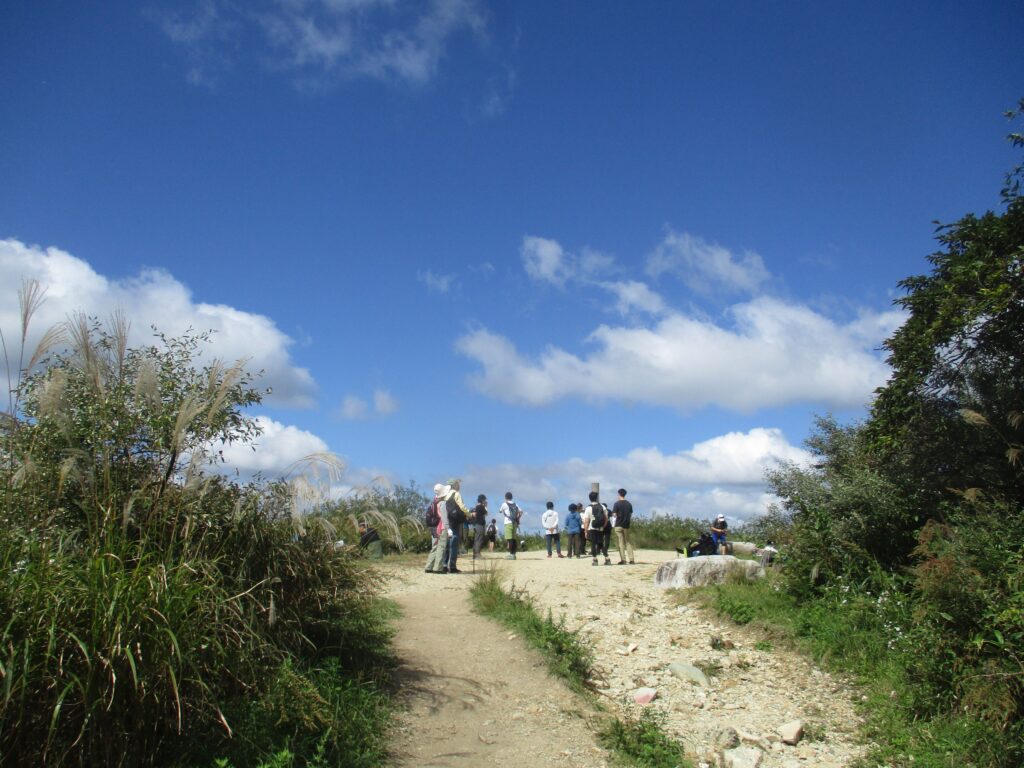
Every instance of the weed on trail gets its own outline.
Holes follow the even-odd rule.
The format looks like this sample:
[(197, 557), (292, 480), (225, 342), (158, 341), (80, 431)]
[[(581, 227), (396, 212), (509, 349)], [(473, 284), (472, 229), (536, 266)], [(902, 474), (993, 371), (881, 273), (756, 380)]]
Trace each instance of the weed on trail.
[(471, 597), (475, 610), (482, 615), (495, 619), (510, 629), (521, 633), (528, 643), (543, 652), (552, 673), (562, 678), (575, 692), (584, 692), (592, 671), (593, 655), (591, 650), (581, 642), (576, 633), (567, 630), (562, 622), (555, 622), (549, 613), (544, 619), (537, 613), (533, 601), (525, 591), (505, 591), (502, 587), (498, 571), (492, 569), (478, 578), (471, 590)]
[(621, 764), (641, 768), (687, 768), (693, 764), (685, 758), (682, 746), (664, 731), (666, 715), (656, 710), (644, 709), (639, 712), (631, 710), (621, 719), (611, 719), (599, 735), (602, 745), (613, 753)]
[[(565, 680), (573, 691), (592, 697), (592, 691), (586, 685), (592, 671), (593, 653), (580, 639), (577, 633), (567, 630), (562, 622), (554, 622), (550, 612), (543, 619), (538, 613), (531, 597), (524, 590), (503, 589), (498, 571), (492, 569), (479, 577), (471, 589), (471, 598), (476, 611), (521, 634), (528, 643), (542, 652), (547, 660), (551, 672)], [(620, 764), (640, 768), (688, 768), (692, 765), (684, 759), (682, 746), (664, 731), (665, 715), (654, 710), (645, 709), (638, 714), (630, 710), (623, 719), (605, 717), (598, 733), (599, 741)]]

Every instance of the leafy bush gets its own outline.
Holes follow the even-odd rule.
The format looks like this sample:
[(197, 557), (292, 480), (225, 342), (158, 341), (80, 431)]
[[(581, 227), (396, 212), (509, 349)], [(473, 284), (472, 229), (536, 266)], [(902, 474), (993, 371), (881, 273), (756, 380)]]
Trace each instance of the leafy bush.
[(646, 708), (639, 713), (630, 712), (622, 719), (611, 719), (600, 735), (601, 744), (614, 753), (621, 763), (640, 768), (683, 768), (692, 764), (685, 758), (682, 745), (664, 731), (666, 718), (665, 714), (653, 709)]
[[(241, 410), (260, 401), (241, 368), (212, 363), (199, 370), (192, 366), (204, 337), (191, 335), (138, 349), (127, 347), (126, 323), (117, 320), (111, 332), (79, 319), (68, 328), (69, 349), (26, 371), (0, 426), (0, 652), (0, 751), (11, 765), (141, 765), (167, 762), (200, 741), (214, 750), (226, 742), (236, 716), (244, 724), (247, 702), (262, 699), (288, 660), (322, 692), (332, 686), (366, 692), (387, 668), (389, 629), (377, 606), (371, 573), (333, 546), (333, 527), (315, 514), (296, 519), (296, 490), (282, 483), (241, 486), (205, 470), (220, 445), (253, 437), (258, 428)], [(339, 740), (354, 738), (353, 732), (320, 718), (317, 749), (343, 753)], [(26, 324), (39, 294), (29, 285), (21, 293)], [(314, 736), (298, 744), (298, 724), (289, 740), (309, 749)], [(315, 669), (331, 669), (331, 685)], [(260, 759), (278, 751), (269, 744)]]

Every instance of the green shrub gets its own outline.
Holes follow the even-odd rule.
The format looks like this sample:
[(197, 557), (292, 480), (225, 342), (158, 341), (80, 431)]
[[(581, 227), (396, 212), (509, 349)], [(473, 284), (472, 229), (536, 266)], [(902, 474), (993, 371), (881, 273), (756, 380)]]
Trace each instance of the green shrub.
[(684, 749), (680, 743), (664, 731), (666, 716), (657, 710), (646, 708), (637, 713), (630, 710), (623, 719), (610, 719), (600, 734), (600, 742), (614, 754), (621, 764), (642, 768), (684, 768), (692, 764), (684, 757)]

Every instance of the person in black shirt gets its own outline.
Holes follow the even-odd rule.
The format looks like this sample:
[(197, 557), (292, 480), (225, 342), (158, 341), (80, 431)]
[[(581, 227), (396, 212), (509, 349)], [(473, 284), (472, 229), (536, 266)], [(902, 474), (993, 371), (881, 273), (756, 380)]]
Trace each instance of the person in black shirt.
[(486, 529), (487, 500), (484, 494), (478, 495), (477, 504), (471, 512), (474, 529), (473, 550), (473, 560), (480, 558)]
[(620, 558), (618, 565), (626, 565), (626, 552), (628, 548), (629, 564), (635, 564), (635, 550), (629, 536), (633, 509), (631, 503), (626, 500), (627, 491), (621, 487), (617, 492), (619, 497), (613, 506), (613, 514), (615, 518), (615, 530), (617, 541), (617, 546)]

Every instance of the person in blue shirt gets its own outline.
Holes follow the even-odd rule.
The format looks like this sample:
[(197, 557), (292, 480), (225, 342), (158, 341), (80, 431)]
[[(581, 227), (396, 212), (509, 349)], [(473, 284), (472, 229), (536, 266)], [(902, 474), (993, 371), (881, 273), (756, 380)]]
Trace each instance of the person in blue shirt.
[(582, 519), (577, 504), (573, 503), (568, 506), (568, 515), (566, 521), (566, 529), (568, 536), (568, 557), (573, 557), (580, 558), (583, 550), (582, 537)]

